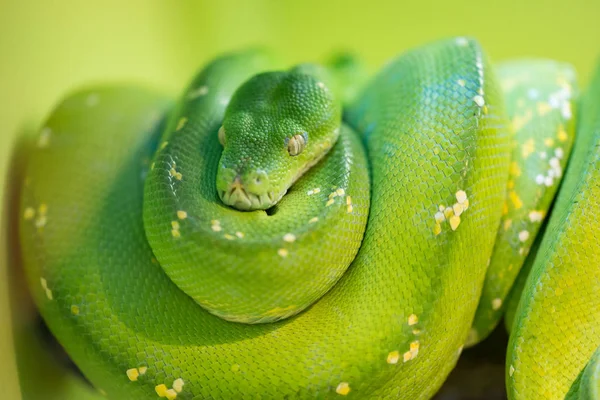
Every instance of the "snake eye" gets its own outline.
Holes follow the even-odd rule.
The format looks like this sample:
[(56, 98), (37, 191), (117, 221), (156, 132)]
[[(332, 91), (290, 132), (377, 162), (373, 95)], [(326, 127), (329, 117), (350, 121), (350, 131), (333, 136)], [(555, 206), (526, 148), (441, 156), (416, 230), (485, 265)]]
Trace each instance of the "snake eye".
[(220, 142), (222, 146), (225, 146), (225, 130), (223, 126), (221, 126), (218, 132), (218, 136), (219, 142)]
[(287, 145), (287, 149), (290, 156), (295, 156), (301, 153), (304, 149), (306, 144), (306, 140), (303, 134), (297, 134), (290, 138)]

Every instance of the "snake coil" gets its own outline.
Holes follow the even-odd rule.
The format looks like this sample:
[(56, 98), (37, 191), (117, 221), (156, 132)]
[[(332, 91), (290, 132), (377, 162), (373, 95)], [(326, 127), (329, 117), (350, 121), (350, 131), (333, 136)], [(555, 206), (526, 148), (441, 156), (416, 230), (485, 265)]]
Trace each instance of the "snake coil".
[[(499, 80), (477, 41), (458, 37), (415, 49), (394, 60), (370, 80), (359, 94), (345, 88), (353, 76), (308, 64), (295, 67), (305, 83), (299, 84), (281, 72), (267, 79), (263, 72), (281, 68), (276, 60), (258, 49), (219, 57), (199, 73), (175, 104), (165, 95), (135, 86), (102, 86), (83, 90), (66, 98), (46, 121), (28, 168), (22, 199), (21, 239), (29, 287), (50, 329), (93, 385), (111, 398), (225, 399), (286, 398), (428, 398), (436, 394), (464, 347), (485, 337), (499, 321), (504, 301), (540, 227), (564, 173), (574, 133), (574, 75), (568, 66), (550, 62), (511, 64), (498, 69)], [(546, 263), (534, 263), (526, 288), (516, 316), (507, 365), (507, 381), (511, 398), (533, 398), (543, 393), (564, 396), (600, 342), (600, 305), (592, 288), (600, 288), (600, 272), (587, 268), (600, 254), (596, 240), (577, 253), (570, 227), (598, 210), (598, 153), (584, 151), (599, 144), (598, 100), (590, 100), (582, 123), (586, 134), (568, 188), (581, 199), (560, 195), (561, 221), (551, 220), (536, 260), (554, 258), (553, 248), (583, 257), (588, 279), (577, 273), (556, 288), (544, 278)], [(538, 326), (537, 337), (552, 341), (547, 316), (534, 317), (550, 306), (559, 314), (570, 305), (587, 304), (587, 309), (573, 316), (587, 323), (585, 333), (570, 331), (569, 338), (582, 354), (555, 361), (562, 370), (549, 385), (536, 378), (551, 373), (527, 356), (539, 357), (546, 345), (527, 339)], [(570, 297), (585, 292), (585, 299), (553, 302), (553, 296), (539, 297), (548, 288)], [(261, 189), (281, 177), (293, 186), (279, 190)], [(597, 238), (598, 229), (582, 222), (583, 233)], [(236, 139), (238, 127), (260, 133)], [(557, 267), (548, 272), (557, 282), (566, 276)], [(238, 211), (224, 203), (247, 207), (261, 206), (253, 211)], [(596, 361), (584, 376), (597, 376)], [(589, 95), (598, 98), (599, 77)], [(582, 168), (589, 172), (586, 182), (579, 179)]]

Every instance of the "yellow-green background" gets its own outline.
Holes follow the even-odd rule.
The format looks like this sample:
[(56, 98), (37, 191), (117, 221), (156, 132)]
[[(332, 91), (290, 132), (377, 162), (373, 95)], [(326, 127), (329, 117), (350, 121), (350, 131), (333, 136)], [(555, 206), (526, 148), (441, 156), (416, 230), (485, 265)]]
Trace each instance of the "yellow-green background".
[(600, 50), (600, 4), (599, 0), (555, 1), (476, 1), (456, 0), (366, 1), (284, 0), (262, 1), (101, 1), (0, 1), (0, 181), (0, 199), (3, 205), (0, 236), (0, 385), (3, 399), (19, 398), (19, 386), (15, 368), (8, 289), (13, 283), (5, 277), (14, 261), (8, 258), (8, 239), (16, 233), (8, 229), (6, 199), (11, 190), (7, 183), (11, 173), (8, 168), (17, 135), (37, 125), (60, 95), (70, 88), (89, 81), (134, 80), (151, 83), (175, 93), (186, 81), (197, 67), (220, 52), (255, 43), (267, 44), (275, 48), (291, 61), (320, 58), (333, 49), (346, 48), (355, 50), (364, 57), (373, 71), (391, 57), (413, 46), (448, 35), (471, 35), (479, 39), (494, 60), (520, 56), (538, 56), (555, 58), (573, 63), (579, 71), (582, 84), (587, 81)]

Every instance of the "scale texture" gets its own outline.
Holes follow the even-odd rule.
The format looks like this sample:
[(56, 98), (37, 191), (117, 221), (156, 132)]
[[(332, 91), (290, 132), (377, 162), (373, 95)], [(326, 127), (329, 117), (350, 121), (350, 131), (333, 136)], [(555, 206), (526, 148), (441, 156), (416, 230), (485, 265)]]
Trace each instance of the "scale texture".
[(499, 64), (497, 71), (507, 107), (507, 114), (512, 123), (514, 137), (506, 199), (503, 209), (503, 214), (479, 304), (467, 345), (472, 345), (486, 338), (496, 326), (503, 314), (505, 301), (545, 219), (562, 180), (575, 136), (575, 104), (578, 98), (574, 71), (571, 66), (549, 60), (519, 60)]
[(507, 385), (509, 398), (518, 399), (551, 398), (576, 398), (579, 384), (576, 380), (600, 343), (600, 270), (597, 263), (600, 258), (600, 231), (598, 226), (600, 203), (600, 70), (583, 98), (577, 140), (569, 167), (546, 231), (522, 293), (513, 323), (507, 357)]
[[(427, 399), (433, 396), (456, 363), (471, 328), (501, 220), (508, 180), (512, 141), (503, 98), (488, 59), (476, 41), (459, 37), (415, 49), (394, 60), (366, 84), (361, 94), (343, 94), (344, 118), (338, 139), (325, 158), (303, 175), (271, 211), (240, 212), (222, 205), (215, 184), (221, 149), (217, 135), (235, 90), (254, 75), (281, 66), (259, 49), (222, 56), (201, 71), (175, 103), (161, 94), (133, 86), (103, 86), (80, 90), (60, 103), (44, 125), (29, 165), (22, 195), (21, 241), (30, 290), (49, 328), (92, 384), (108, 398), (228, 399), (285, 398)], [(529, 283), (548, 272), (567, 296), (572, 286), (586, 295), (576, 305), (589, 307), (575, 316), (587, 330), (562, 332), (590, 351), (574, 357), (568, 345), (559, 350), (570, 367), (565, 377), (579, 374), (598, 345), (598, 302), (592, 295), (599, 285), (596, 272), (568, 275), (548, 267), (558, 255), (588, 263), (597, 257), (597, 231), (592, 227), (596, 212), (598, 153), (582, 151), (598, 139), (597, 101), (590, 100), (583, 115), (587, 138), (577, 144), (581, 156), (570, 169), (588, 171), (585, 179), (571, 179), (564, 188), (577, 195), (577, 204), (563, 190), (558, 206), (576, 225), (550, 221), (551, 237), (542, 243), (541, 255), (547, 262), (535, 264)], [(520, 346), (507, 377), (513, 398), (534, 398), (541, 393), (563, 393), (561, 385), (536, 390), (539, 352), (549, 350), (529, 343), (529, 329), (551, 329), (536, 301), (545, 301), (534, 289), (525, 289), (532, 297), (520, 306), (511, 344)], [(534, 380), (532, 397), (525, 394), (525, 380)], [(552, 303), (558, 312), (570, 308), (570, 302)]]

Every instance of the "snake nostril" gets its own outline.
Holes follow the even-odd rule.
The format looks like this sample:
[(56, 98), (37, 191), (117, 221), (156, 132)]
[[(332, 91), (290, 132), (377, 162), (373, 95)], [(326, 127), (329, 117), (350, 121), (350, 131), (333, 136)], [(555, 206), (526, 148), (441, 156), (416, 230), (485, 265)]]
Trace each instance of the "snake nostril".
[(256, 173), (253, 180), (255, 184), (260, 185), (267, 181), (267, 175), (264, 171), (260, 170), (256, 172)]

